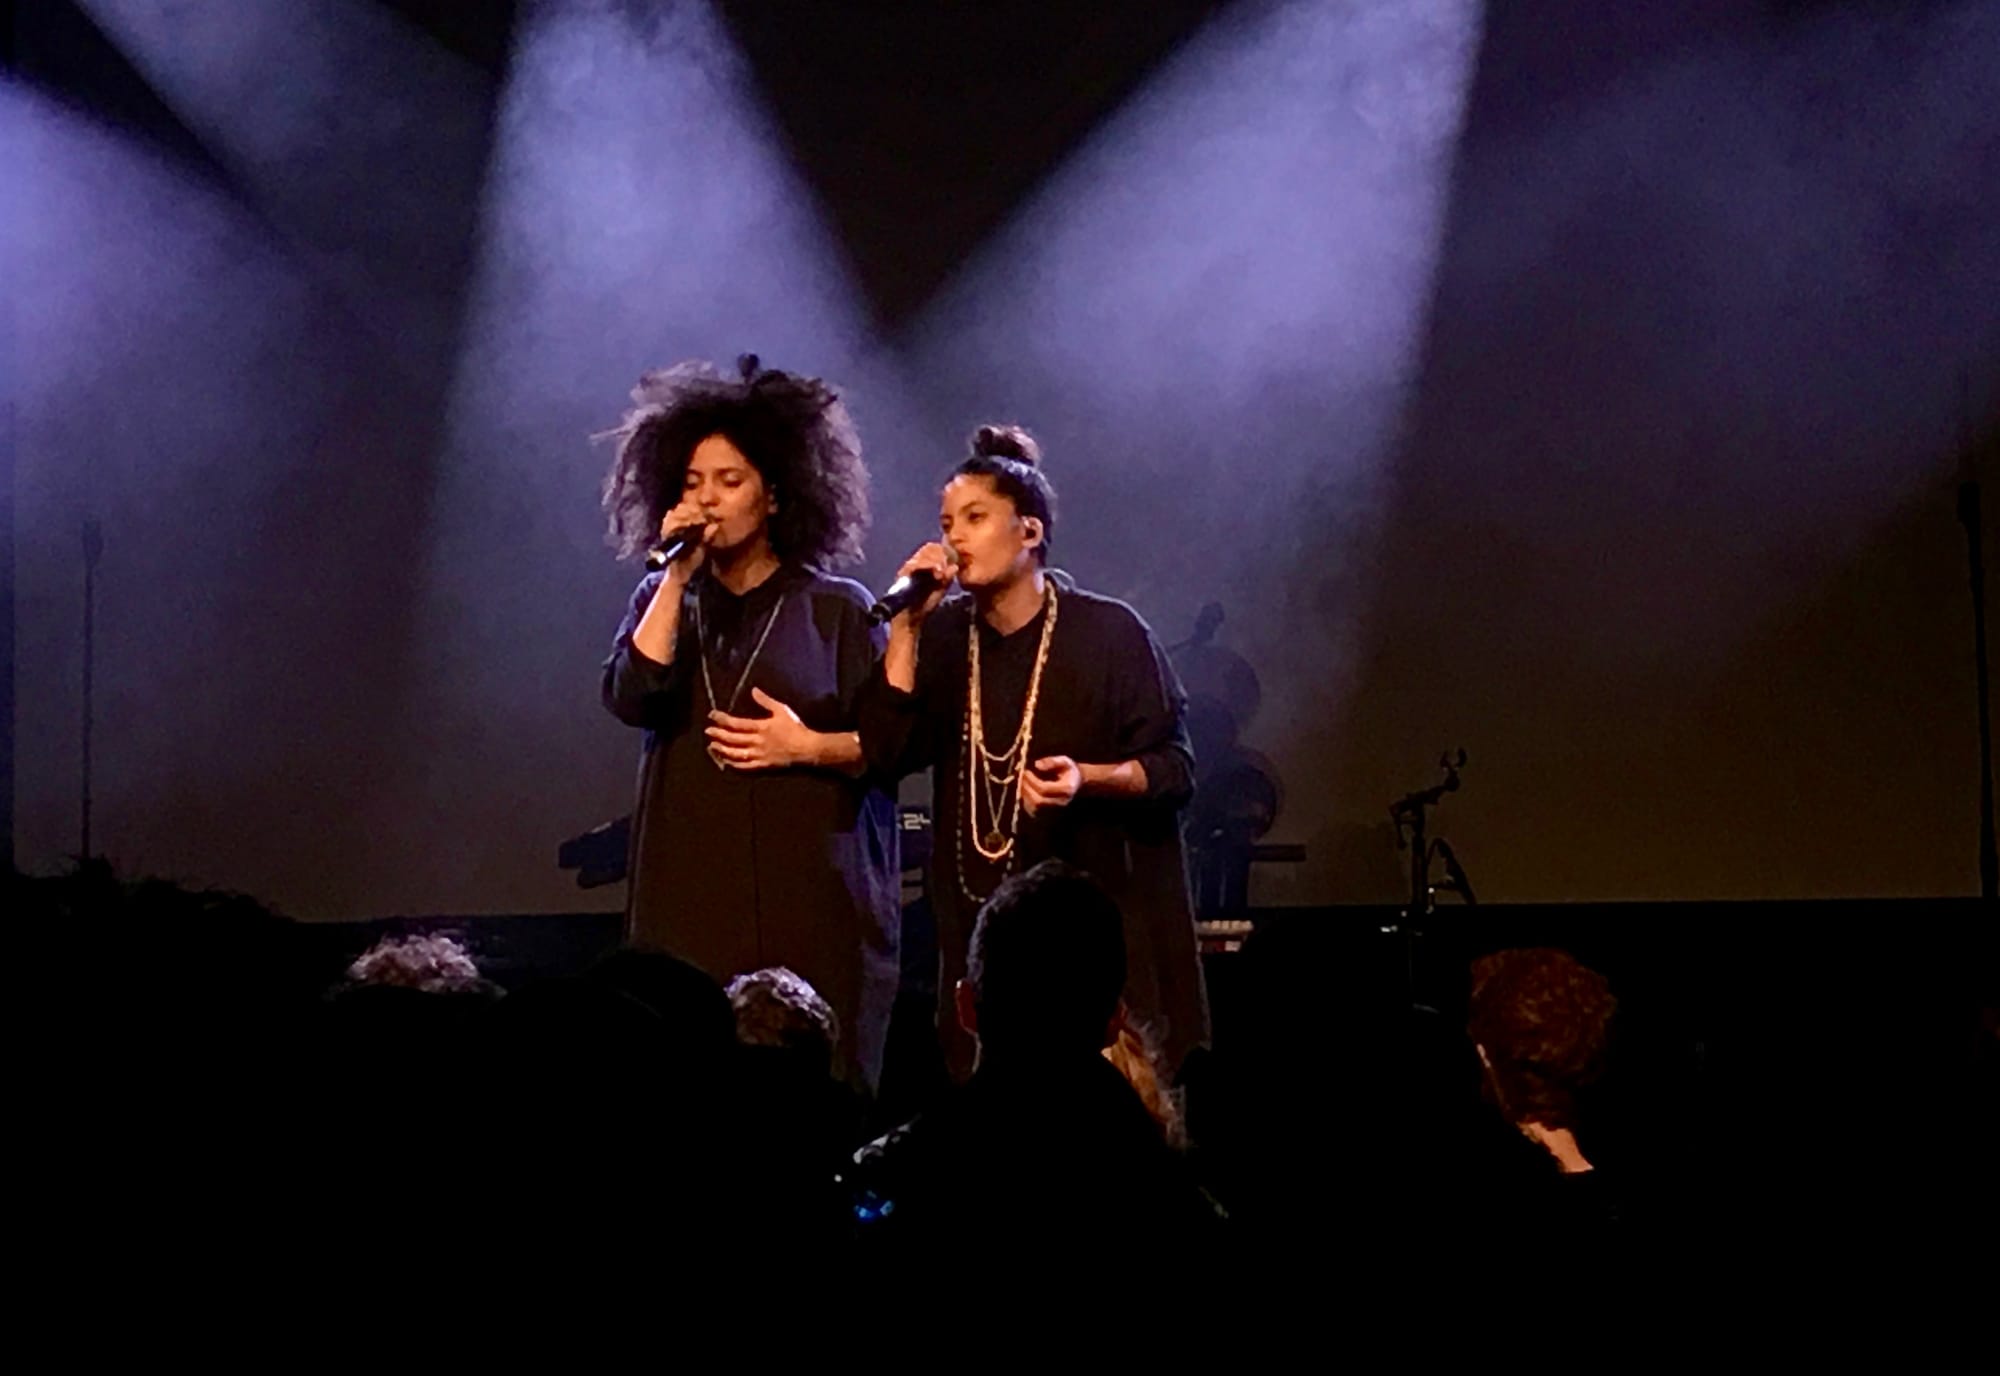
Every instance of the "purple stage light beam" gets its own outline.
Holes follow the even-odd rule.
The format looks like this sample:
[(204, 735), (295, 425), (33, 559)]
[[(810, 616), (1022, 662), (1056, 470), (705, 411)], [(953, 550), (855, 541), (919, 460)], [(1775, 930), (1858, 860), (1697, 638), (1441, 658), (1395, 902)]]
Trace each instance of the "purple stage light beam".
[(822, 374), (845, 386), (875, 465), (909, 431), (910, 404), (894, 363), (879, 350), (863, 300), (805, 182), (792, 166), (725, 27), (704, 3), (638, 8), (577, 0), (536, 6), (517, 27), (484, 203), (466, 343), (457, 361), (431, 550), (421, 574), (423, 637), (434, 673), (416, 689), (426, 738), (412, 743), (404, 810), (438, 818), (452, 844), (418, 846), (397, 862), (413, 878), (407, 902), (427, 910), (564, 910), (577, 904), (573, 880), (554, 868), (556, 842), (628, 810), (636, 735), (609, 719), (597, 701), (597, 670), (638, 573), (611, 560), (597, 503), (610, 452), (587, 437), (617, 422), (642, 371), (691, 356), (727, 362), (750, 350), (772, 365)]
[[(0, 114), (15, 178), (0, 224), (0, 251), (20, 363), (7, 382), (16, 405), (17, 827), (18, 860), (30, 872), (55, 869), (76, 847), (81, 645), (79, 531), (94, 520), (104, 534), (96, 675), (93, 848), (130, 872), (154, 871), (254, 891), (301, 913), (341, 911), (345, 879), (315, 852), (360, 852), (353, 798), (371, 764), (366, 738), (342, 735), (341, 671), (312, 659), (317, 635), (353, 640), (338, 614), (316, 623), (316, 584), (289, 567), (301, 485), (321, 462), (361, 356), (350, 333), (325, 328), (324, 294), (270, 238), (266, 226), (200, 178), (37, 93), (0, 84)], [(311, 725), (281, 704), (310, 689), (319, 700)]]
[(1371, 550), (1388, 463), (1421, 358), (1461, 119), (1479, 48), (1483, 10), (1475, 0), (1377, 0), (1373, 3), (1260, 5), (1225, 15), (1200, 34), (1057, 174), (917, 324), (910, 353), (961, 423), (1016, 419), (1043, 433), (1066, 512), (1057, 550), (1087, 581), (1129, 598), (1173, 641), (1210, 599), (1228, 606), (1230, 642), (1263, 667), (1268, 691), (1257, 743), (1273, 750), (1334, 713), (1350, 679), (1355, 631), (1372, 577)]
[(241, 186), (293, 255), (335, 289), (356, 319), (374, 331), (385, 355), (412, 377), (427, 378), (445, 365), (456, 346), (459, 288), (470, 253), (473, 216), (485, 163), (494, 91), (490, 78), (378, 4), (343, 0), (215, 0), (190, 6), (148, 0), (79, 0), (82, 5)]

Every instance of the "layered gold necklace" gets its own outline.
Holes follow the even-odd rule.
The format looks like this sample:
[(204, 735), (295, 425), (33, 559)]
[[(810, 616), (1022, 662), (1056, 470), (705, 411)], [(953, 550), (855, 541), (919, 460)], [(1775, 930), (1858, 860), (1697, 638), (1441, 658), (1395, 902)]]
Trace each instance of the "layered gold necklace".
[(1044, 622), (1017, 732), (1007, 748), (996, 752), (987, 744), (982, 708), (980, 628), (976, 613), (969, 629), (967, 710), (965, 718), (960, 787), (966, 818), (966, 830), (957, 833), (959, 882), (966, 897), (973, 902), (984, 901), (967, 883), (963, 853), (964, 839), (969, 835), (978, 854), (991, 863), (1011, 868), (1020, 811), (1021, 781), (1031, 759), (1033, 730), (1042, 679), (1059, 613), (1054, 580), (1045, 582)]

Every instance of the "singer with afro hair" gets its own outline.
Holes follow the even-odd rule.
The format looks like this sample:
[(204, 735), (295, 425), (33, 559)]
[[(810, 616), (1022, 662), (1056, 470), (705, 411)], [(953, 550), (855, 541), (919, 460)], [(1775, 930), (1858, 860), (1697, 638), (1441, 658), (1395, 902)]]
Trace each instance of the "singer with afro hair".
[(626, 559), (653, 551), (602, 668), (602, 700), (615, 718), (644, 732), (628, 867), (627, 943), (676, 955), (721, 981), (777, 965), (793, 969), (827, 1000), (839, 1021), (836, 1070), (860, 1089), (876, 1085), (897, 981), (900, 889), (893, 800), (866, 771), (857, 731), (858, 697), (885, 639), (869, 622), (870, 593), (830, 570), (857, 562), (868, 523), (867, 475), (856, 430), (836, 390), (820, 379), (768, 369), (746, 354), (732, 375), (698, 360), (647, 374), (632, 394), (634, 406), (609, 436), (618, 446), (603, 492), (611, 545)]

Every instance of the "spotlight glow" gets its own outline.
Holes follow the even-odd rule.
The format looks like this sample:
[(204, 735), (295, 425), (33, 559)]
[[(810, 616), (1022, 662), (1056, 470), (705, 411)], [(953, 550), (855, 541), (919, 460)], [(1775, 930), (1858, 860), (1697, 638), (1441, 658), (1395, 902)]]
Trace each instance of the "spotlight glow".
[(648, 12), (587, 0), (538, 6), (518, 28), (482, 215), (482, 250), (452, 396), (423, 591), (423, 643), (432, 648), (410, 715), (426, 724), (407, 785), (409, 810), (452, 814), (452, 829), (475, 844), (411, 855), (414, 901), (439, 907), (477, 903), (573, 909), (575, 888), (552, 864), (557, 840), (629, 809), (634, 735), (601, 712), (595, 674), (637, 572), (611, 562), (596, 501), (609, 454), (587, 438), (617, 421), (642, 370), (694, 355), (724, 360), (754, 350), (771, 364), (824, 374), (848, 388), (873, 461), (910, 426), (894, 368), (874, 351), (866, 311), (723, 26), (704, 4), (676, 4)]
[(1460, 120), (1479, 45), (1481, 10), (1475, 0), (1383, 0), (1359, 5), (1291, 4), (1226, 16), (1197, 38), (1038, 195), (920, 323), (912, 352), (960, 419), (1017, 418), (1043, 434), (1066, 509), (1058, 557), (1136, 604), (1173, 641), (1205, 600), (1221, 599), (1230, 609), (1230, 640), (1263, 668), (1270, 689), (1258, 742), (1282, 755), (1285, 734), (1334, 711), (1349, 675), (1354, 624), (1364, 606), (1377, 503), (1406, 393), (1418, 368)]

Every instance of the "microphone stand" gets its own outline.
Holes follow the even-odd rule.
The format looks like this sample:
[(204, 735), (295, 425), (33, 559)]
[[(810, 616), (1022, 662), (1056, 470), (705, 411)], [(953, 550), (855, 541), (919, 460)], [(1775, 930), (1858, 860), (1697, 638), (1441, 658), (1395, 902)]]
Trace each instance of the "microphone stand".
[(81, 724), (80, 836), (79, 861), (87, 865), (92, 857), (94, 690), (96, 575), (103, 553), (104, 543), (101, 523), (94, 517), (87, 517), (82, 526), (84, 569), (83, 643)]
[[(1461, 788), (1460, 772), (1468, 758), (1462, 748), (1439, 757), (1445, 777), (1435, 786), (1406, 795), (1391, 805), (1390, 812), (1397, 829), (1397, 845), (1410, 853), (1410, 898), (1397, 923), (1383, 929), (1385, 934), (1399, 936), (1403, 939), (1406, 988), (1412, 1007), (1418, 1006), (1417, 942), (1427, 932), (1428, 920), (1435, 912), (1435, 898), (1439, 889), (1456, 891), (1469, 905), (1478, 902), (1449, 844), (1441, 838), (1429, 838), (1429, 811), (1440, 804), (1445, 795)], [(1434, 883), (1431, 878), (1433, 863), (1441, 857), (1446, 867), (1447, 879)]]

